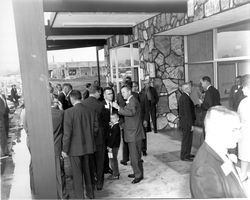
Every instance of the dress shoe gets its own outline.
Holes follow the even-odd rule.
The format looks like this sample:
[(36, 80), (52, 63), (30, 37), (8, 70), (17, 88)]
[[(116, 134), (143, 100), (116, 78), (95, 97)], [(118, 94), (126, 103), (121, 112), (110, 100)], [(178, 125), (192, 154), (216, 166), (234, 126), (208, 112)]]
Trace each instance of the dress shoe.
[(143, 178), (141, 176), (140, 178), (136, 178), (130, 183), (134, 184), (139, 183)]
[(189, 158), (194, 158), (196, 156), (192, 154), (191, 155), (190, 153)]
[(113, 173), (112, 169), (109, 169), (104, 172), (106, 174), (113, 174)]
[(180, 160), (185, 161), (189, 161), (189, 162), (193, 161), (193, 158), (185, 158)]
[(120, 163), (120, 164), (125, 165), (127, 165), (127, 162), (121, 160)]
[(147, 156), (147, 152), (145, 151), (143, 151), (143, 156)]
[(135, 175), (133, 174), (129, 174), (128, 177), (131, 178), (135, 178)]
[(156, 129), (154, 132), (155, 134), (159, 132), (157, 131)]
[(106, 179), (111, 180), (119, 180), (119, 175), (115, 176), (113, 175), (111, 175)]

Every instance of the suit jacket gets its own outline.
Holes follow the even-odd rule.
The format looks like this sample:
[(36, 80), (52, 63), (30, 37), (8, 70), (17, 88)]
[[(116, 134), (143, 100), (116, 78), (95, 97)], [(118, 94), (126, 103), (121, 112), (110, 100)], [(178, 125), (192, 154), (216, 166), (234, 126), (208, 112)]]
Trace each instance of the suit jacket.
[(245, 98), (244, 94), (242, 90), (242, 87), (239, 87), (239, 88), (235, 85), (231, 88), (229, 98), (229, 108), (230, 108), (235, 111), (237, 112), (238, 108), (239, 105), (241, 100)]
[(132, 96), (127, 104), (124, 108), (120, 107), (119, 114), (123, 115), (125, 119), (124, 128), (124, 138), (125, 142), (133, 142), (144, 139), (145, 137), (141, 119), (141, 109), (139, 101), (133, 96)]
[(82, 102), (83, 104), (84, 105), (90, 109), (91, 111), (97, 115), (98, 123), (99, 125), (97, 134), (95, 136), (95, 141), (96, 145), (100, 145), (104, 143), (104, 126), (102, 113), (104, 106), (101, 102), (94, 97), (90, 96)]
[(2, 124), (2, 126), (4, 126), (6, 133), (7, 134), (8, 134), (9, 128), (9, 107), (8, 107), (6, 99), (4, 95), (2, 95), (2, 99), (0, 96), (0, 120)]
[(63, 151), (67, 153), (68, 155), (73, 156), (79, 156), (94, 153), (96, 149), (94, 137), (98, 130), (98, 122), (97, 115), (89, 110), (90, 109), (81, 103), (77, 103), (75, 106), (65, 110), (64, 120), (64, 124), (63, 147)]
[(226, 176), (222, 170), (221, 166), (224, 162), (222, 158), (205, 142), (204, 142), (198, 151), (192, 165), (190, 179), (190, 185), (191, 193), (193, 198), (242, 198), (246, 197), (244, 191), (238, 181), (237, 178), (233, 172), (231, 172)]
[(201, 105), (202, 110), (206, 112), (209, 108), (217, 105), (221, 105), (220, 102), (220, 96), (219, 92), (215, 87), (211, 86), (210, 86), (208, 90), (205, 93), (205, 95), (203, 103)]
[(63, 120), (64, 112), (58, 109), (54, 108), (51, 109), (52, 115), (53, 132), (54, 140), (54, 144), (55, 154), (56, 156), (60, 156), (62, 151), (62, 146), (63, 128)]
[(60, 92), (58, 96), (58, 99), (62, 104), (63, 109), (65, 110), (69, 108), (68, 106), (68, 102), (64, 93), (62, 92)]
[[(150, 86), (149, 85), (149, 90), (151, 94), (151, 105), (148, 106), (156, 106), (157, 102), (158, 104), (159, 98), (159, 97), (155, 88)], [(145, 87), (141, 90), (141, 94), (142, 92), (145, 96), (145, 100), (146, 100), (148, 101), (146, 93), (146, 89)]]
[(113, 148), (119, 148), (121, 139), (121, 136), (119, 123), (115, 124), (112, 128), (111, 126), (110, 131), (108, 138), (108, 147)]
[(184, 92), (183, 92), (179, 99), (178, 103), (179, 119), (180, 123), (180, 127), (184, 129), (193, 125), (194, 125), (195, 119), (195, 113), (194, 104), (190, 97)]

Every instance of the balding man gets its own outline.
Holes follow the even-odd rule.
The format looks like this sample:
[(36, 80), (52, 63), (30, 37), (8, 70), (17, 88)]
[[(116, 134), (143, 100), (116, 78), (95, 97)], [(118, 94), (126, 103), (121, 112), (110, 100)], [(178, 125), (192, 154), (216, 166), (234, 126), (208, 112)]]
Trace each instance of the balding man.
[(210, 108), (207, 112), (204, 123), (205, 123), (206, 139), (198, 151), (195, 158), (191, 169), (190, 182), (190, 187), (192, 198), (196, 198), (200, 199), (207, 198), (242, 198), (246, 197), (240, 178), (235, 167), (235, 162), (237, 162), (237, 157), (228, 154), (228, 148), (236, 148), (236, 144), (240, 138), (240, 130), (241, 126), (239, 116), (235, 112), (230, 110), (223, 106), (216, 106)]
[(182, 90), (183, 92), (178, 102), (179, 115), (180, 127), (183, 133), (183, 136), (181, 146), (181, 154), (180, 156), (181, 160), (186, 161), (192, 161), (194, 156), (192, 154), (191, 156), (192, 140), (193, 134), (192, 134), (194, 122), (195, 122), (195, 110), (193, 102), (190, 97), (191, 91), (191, 84), (189, 83), (184, 83), (182, 86)]

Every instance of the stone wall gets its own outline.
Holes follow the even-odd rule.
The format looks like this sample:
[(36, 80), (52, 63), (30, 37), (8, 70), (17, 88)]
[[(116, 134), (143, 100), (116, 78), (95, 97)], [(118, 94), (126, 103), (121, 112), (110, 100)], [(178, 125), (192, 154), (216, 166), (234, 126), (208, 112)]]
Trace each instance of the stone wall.
[[(250, 2), (250, 0), (188, 0), (188, 11), (191, 15), (188, 16), (191, 18), (193, 17), (194, 18), (189, 20), (192, 21), (194, 21), (202, 19), (206, 17), (208, 17), (218, 13), (226, 11), (226, 10), (234, 8)], [(192, 10), (191, 12), (189, 11)]]
[[(139, 24), (133, 28), (133, 35), (130, 36), (120, 35), (115, 36), (109, 39), (107, 49), (106, 56), (108, 56), (108, 49), (134, 42), (139, 42), (139, 50), (140, 66), (143, 70), (145, 76), (149, 74), (154, 81), (154, 85), (160, 97), (157, 110), (158, 122), (158, 130), (162, 129), (166, 127), (176, 127), (178, 119), (177, 104), (177, 100), (180, 93), (179, 86), (184, 80), (184, 57), (183, 36), (157, 36), (155, 34), (180, 25), (183, 25), (187, 19), (184, 13), (162, 13)], [(153, 76), (149, 72), (155, 72)]]
[(109, 58), (109, 49), (135, 42), (139, 42), (140, 67), (143, 69), (144, 75), (153, 75), (149, 72), (154, 72), (154, 85), (160, 96), (157, 113), (158, 117), (158, 128), (162, 129), (166, 127), (176, 127), (178, 121), (177, 104), (178, 97), (180, 96), (179, 86), (184, 82), (184, 47), (183, 36), (158, 36), (155, 34), (165, 31), (199, 20), (242, 5), (250, 2), (250, 0), (188, 0), (188, 13), (162, 13), (151, 18), (133, 27), (133, 34), (128, 36), (126, 35), (117, 35), (112, 37), (107, 40), (106, 57)]

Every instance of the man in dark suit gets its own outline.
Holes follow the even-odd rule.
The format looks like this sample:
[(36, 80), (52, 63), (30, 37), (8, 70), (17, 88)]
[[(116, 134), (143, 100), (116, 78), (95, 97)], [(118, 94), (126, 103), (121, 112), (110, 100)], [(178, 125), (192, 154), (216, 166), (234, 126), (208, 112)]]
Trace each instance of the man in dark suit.
[(204, 91), (205, 91), (205, 95), (203, 100), (199, 99), (202, 112), (202, 118), (203, 124), (204, 136), (205, 138), (204, 121), (204, 120), (207, 110), (211, 107), (218, 105), (220, 105), (220, 96), (219, 92), (215, 87), (211, 85), (211, 81), (210, 77), (206, 76), (204, 76), (200, 81), (201, 84)]
[(58, 199), (66, 199), (68, 195), (66, 194), (65, 181), (65, 174), (64, 169), (63, 158), (61, 157), (62, 147), (63, 127), (63, 120), (64, 112), (58, 108), (58, 106), (62, 109), (62, 104), (55, 100), (57, 99), (52, 98), (51, 101), (51, 111), (52, 115), (53, 133), (54, 142), (55, 158), (56, 174), (57, 186), (57, 195)]
[(89, 97), (83, 101), (83, 105), (84, 105), (90, 109), (92, 113), (96, 113), (97, 115), (99, 125), (97, 135), (95, 135), (96, 152), (94, 154), (94, 160), (93, 160), (95, 167), (96, 178), (97, 180), (96, 186), (97, 190), (101, 190), (103, 188), (104, 178), (104, 162), (105, 148), (104, 127), (102, 113), (104, 107), (102, 103), (97, 99), (99, 99), (101, 94), (101, 90), (99, 86), (95, 86), (93, 85), (88, 88), (89, 93)]
[(233, 110), (233, 111), (237, 111), (238, 109), (239, 104), (241, 100), (245, 98), (245, 97), (242, 90), (241, 80), (241, 76), (237, 76), (235, 80), (235, 83), (232, 87), (230, 91), (229, 98), (229, 108)]
[[(157, 133), (157, 125), (156, 110), (156, 106), (159, 100), (159, 98), (156, 90), (154, 87), (150, 86), (150, 81), (149, 77), (147, 77), (144, 82), (144, 86), (145, 86), (141, 91), (141, 96), (143, 96), (142, 100), (147, 102), (142, 103), (146, 105), (145, 112), (148, 113), (151, 118), (153, 123), (154, 133)], [(148, 124), (147, 131), (151, 131), (150, 123), (150, 119), (148, 122)]]
[(180, 127), (181, 129), (183, 134), (181, 146), (181, 152), (180, 156), (181, 160), (186, 161), (192, 161), (193, 159), (193, 155), (191, 155), (192, 141), (193, 133), (192, 135), (193, 127), (193, 126), (195, 122), (195, 110), (193, 102), (190, 97), (191, 91), (191, 84), (189, 83), (184, 83), (182, 86), (182, 90), (183, 92), (179, 99), (178, 104), (179, 117)]
[(97, 133), (98, 129), (98, 122), (97, 115), (91, 111), (88, 107), (82, 104), (81, 99), (81, 95), (80, 91), (74, 90), (70, 93), (70, 99), (74, 107), (65, 110), (64, 121), (63, 149), (62, 153), (63, 157), (69, 156), (70, 161), (72, 169), (73, 177), (73, 181), (75, 194), (75, 198), (84, 198), (84, 190), (83, 179), (86, 186), (86, 196), (89, 198), (94, 198), (94, 174), (93, 169), (94, 168), (90, 167), (91, 162), (90, 158), (96, 150), (95, 140), (94, 138)]
[(13, 86), (12, 84), (11, 94), (11, 98), (15, 106), (18, 106), (19, 104), (19, 100), (18, 102), (19, 97), (17, 91), (15, 83)]
[[(124, 116), (120, 116), (120, 120), (119, 122), (122, 129), (121, 131), (122, 135), (122, 144), (123, 142), (122, 149), (122, 160), (120, 162), (121, 164), (126, 165), (129, 160), (129, 151), (128, 144), (124, 139), (124, 128), (123, 130), (124, 122)], [(117, 102), (120, 107), (125, 107), (126, 103), (126, 101), (123, 97), (121, 93), (121, 92), (117, 94)], [(127, 85), (131, 88), (133, 88), (133, 82), (131, 81), (131, 77), (127, 76), (129, 77), (126, 77), (123, 83), (123, 85)], [(140, 101), (139, 97), (139, 93), (136, 91), (132, 91), (132, 95), (139, 101)]]
[(69, 96), (72, 90), (72, 85), (68, 83), (64, 83), (63, 85), (63, 89), (61, 93), (59, 93), (58, 98), (58, 99), (62, 104), (64, 110), (68, 109), (68, 108), (72, 107), (72, 104), (70, 100)]
[(131, 163), (133, 170), (134, 173), (128, 176), (135, 179), (131, 182), (134, 184), (140, 182), (143, 178), (143, 166), (141, 158), (141, 147), (142, 141), (145, 137), (143, 128), (141, 120), (141, 109), (139, 101), (135, 98), (132, 94), (131, 88), (127, 85), (124, 85), (121, 90), (121, 91), (123, 98), (127, 100), (126, 102), (126, 106), (125, 107), (121, 107), (116, 103), (114, 101), (113, 106), (117, 109), (118, 109), (119, 114), (124, 116), (125, 120), (124, 125), (124, 136), (125, 142), (127, 142), (128, 143), (130, 159), (131, 159)]
[(104, 99), (102, 102), (103, 107), (101, 115), (102, 117), (102, 122), (104, 135), (105, 145), (105, 149), (104, 166), (104, 173), (108, 174), (106, 173), (112, 174), (112, 170), (109, 165), (109, 160), (108, 156), (107, 143), (108, 136), (110, 129), (110, 125), (109, 127), (111, 113), (112, 113), (114, 108), (112, 108), (113, 93), (111, 88), (109, 87), (105, 87), (103, 91)]
[(4, 95), (0, 93), (0, 128), (1, 146), (1, 156), (3, 155), (7, 155), (9, 154), (7, 144), (8, 135), (9, 127), (9, 110), (6, 99)]
[(234, 162), (237, 162), (237, 157), (234, 155), (228, 155), (228, 148), (235, 148), (237, 143), (240, 138), (240, 119), (236, 112), (231, 111), (223, 106), (216, 106), (209, 109), (205, 118), (205, 123), (206, 137), (205, 141), (200, 148), (197, 153), (191, 168), (190, 181), (190, 186), (192, 198), (196, 198), (200, 199), (207, 198), (247, 198), (244, 190)]

